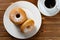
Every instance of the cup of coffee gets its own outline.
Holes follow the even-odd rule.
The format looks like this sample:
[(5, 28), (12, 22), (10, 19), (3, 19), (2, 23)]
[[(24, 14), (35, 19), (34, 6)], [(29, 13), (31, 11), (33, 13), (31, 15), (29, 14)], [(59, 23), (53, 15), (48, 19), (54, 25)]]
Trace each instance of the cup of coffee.
[(53, 16), (57, 14), (59, 11), (59, 7), (58, 9), (59, 4), (59, 0), (38, 0), (38, 7), (40, 11), (43, 15), (49, 16)]

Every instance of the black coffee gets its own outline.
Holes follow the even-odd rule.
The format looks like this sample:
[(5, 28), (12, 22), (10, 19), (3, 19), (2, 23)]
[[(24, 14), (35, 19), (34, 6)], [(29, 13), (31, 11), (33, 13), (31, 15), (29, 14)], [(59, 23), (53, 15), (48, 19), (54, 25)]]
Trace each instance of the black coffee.
[(45, 0), (45, 3), (44, 3), (47, 8), (53, 8), (55, 6), (56, 2), (55, 0)]

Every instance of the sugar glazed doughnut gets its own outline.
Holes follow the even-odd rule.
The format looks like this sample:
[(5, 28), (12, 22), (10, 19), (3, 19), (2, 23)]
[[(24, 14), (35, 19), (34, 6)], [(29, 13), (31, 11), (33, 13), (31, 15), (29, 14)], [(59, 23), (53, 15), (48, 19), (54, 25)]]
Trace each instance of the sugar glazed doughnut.
[(34, 21), (31, 19), (29, 19), (26, 21), (20, 26), (21, 32), (26, 33), (31, 32), (34, 27)]
[(16, 24), (21, 24), (25, 21), (27, 20), (26, 14), (24, 10), (18, 7), (17, 7), (13, 9), (12, 9), (10, 13), (9, 17), (12, 22)]

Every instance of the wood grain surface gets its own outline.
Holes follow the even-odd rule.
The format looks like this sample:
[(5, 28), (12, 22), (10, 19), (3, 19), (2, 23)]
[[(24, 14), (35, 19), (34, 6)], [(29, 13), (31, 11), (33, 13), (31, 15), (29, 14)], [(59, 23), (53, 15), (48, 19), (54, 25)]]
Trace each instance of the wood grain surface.
[[(38, 33), (34, 36), (28, 39), (25, 40), (60, 40), (60, 13), (59, 15), (60, 11), (58, 14), (52, 17), (47, 17), (42, 15), (42, 24), (40, 29)], [(8, 34), (4, 27), (3, 23), (3, 19), (4, 13), (8, 6), (17, 1), (21, 1), (19, 0), (0, 0), (0, 40), (20, 40), (22, 39), (17, 39)], [(39, 0), (25, 0), (30, 2), (34, 3), (33, 4), (37, 6), (37, 1)]]

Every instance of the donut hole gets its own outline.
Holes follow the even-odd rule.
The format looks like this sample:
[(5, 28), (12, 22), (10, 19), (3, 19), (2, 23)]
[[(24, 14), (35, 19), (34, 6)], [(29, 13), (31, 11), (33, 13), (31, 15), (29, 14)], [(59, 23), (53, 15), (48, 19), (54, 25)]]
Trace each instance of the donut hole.
[(29, 29), (31, 27), (29, 26), (26, 28)]
[(16, 18), (19, 18), (20, 16), (20, 14), (16, 14)]
[(53, 8), (56, 4), (56, 0), (45, 0), (45, 2), (44, 3), (47, 8)]

